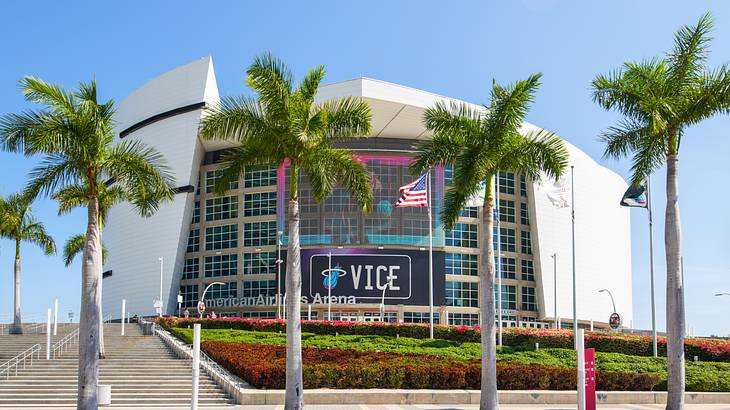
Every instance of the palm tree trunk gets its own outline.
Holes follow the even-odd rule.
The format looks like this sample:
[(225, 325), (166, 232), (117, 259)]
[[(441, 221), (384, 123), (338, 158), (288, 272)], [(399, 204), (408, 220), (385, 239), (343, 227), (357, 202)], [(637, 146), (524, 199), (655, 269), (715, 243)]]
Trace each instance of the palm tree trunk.
[(490, 175), (487, 179), (486, 189), (487, 197), (483, 206), (482, 225), (481, 232), (483, 239), (480, 256), (479, 285), (479, 300), (481, 312), (481, 346), (482, 350), (481, 365), (481, 383), (480, 410), (495, 410), (499, 409), (497, 393), (496, 358), (495, 319), (495, 302), (494, 297), (495, 275), (493, 232), (494, 220), (493, 215), (494, 201), (491, 193), (492, 187), (492, 179)]
[(299, 211), (297, 189), (297, 167), (292, 165), (290, 169), (290, 199), (288, 205), (289, 232), (286, 279), (286, 311), (287, 315), (286, 322), (286, 381), (285, 410), (299, 410), (304, 408), (302, 363), (300, 302), (301, 296), (301, 274), (299, 228)]
[(99, 356), (99, 320), (100, 312), (96, 303), (97, 283), (102, 261), (102, 251), (99, 233), (99, 212), (97, 196), (90, 196), (88, 207), (88, 217), (86, 239), (83, 256), (82, 271), (82, 287), (79, 332), (79, 364), (77, 410), (96, 410), (98, 405), (97, 391)]
[[(102, 307), (103, 264), (103, 260), (101, 265), (99, 265), (97, 282), (96, 303), (97, 307), (99, 311), (99, 358), (101, 359), (105, 358), (104, 338), (104, 317)], [(99, 225), (99, 242), (101, 245), (102, 239), (102, 231), (103, 225), (101, 219)]]
[(676, 153), (667, 155), (667, 177), (666, 184), (667, 200), (665, 218), (665, 239), (667, 278), (667, 298), (666, 302), (667, 342), (668, 384), (667, 410), (681, 410), (684, 405), (685, 377), (685, 354), (684, 349), (685, 327), (685, 313), (683, 279), (681, 272), (681, 233), (680, 214), (678, 200), (678, 157)]
[(13, 324), (9, 331), (10, 334), (21, 334), (23, 333), (21, 317), (20, 302), (20, 240), (16, 238), (16, 250), (14, 264), (14, 317)]

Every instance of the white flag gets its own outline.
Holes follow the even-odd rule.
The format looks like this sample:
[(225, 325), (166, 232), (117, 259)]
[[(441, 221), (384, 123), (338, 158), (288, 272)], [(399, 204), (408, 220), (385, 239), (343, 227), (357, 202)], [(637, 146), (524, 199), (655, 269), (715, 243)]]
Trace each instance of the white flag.
[(484, 201), (486, 190), (486, 182), (482, 181), (480, 184), (480, 188), (472, 195), (466, 200), (465, 207), (480, 207), (484, 205)]
[(558, 208), (564, 208), (570, 206), (569, 187), (569, 183), (567, 175), (565, 175), (556, 180), (545, 177), (543, 177), (543, 182), (540, 186), (542, 190), (550, 201), (552, 205)]

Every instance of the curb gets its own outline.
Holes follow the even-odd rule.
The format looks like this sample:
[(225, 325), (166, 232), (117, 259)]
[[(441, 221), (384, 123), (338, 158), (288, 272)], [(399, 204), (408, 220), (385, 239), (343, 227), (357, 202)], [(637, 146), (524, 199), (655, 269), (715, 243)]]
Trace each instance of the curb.
[[(479, 404), (480, 394), (479, 390), (403, 390), (381, 389), (312, 389), (304, 391), (304, 403), (315, 405), (336, 404), (368, 404), (372, 405), (405, 404)], [(498, 398), (500, 404), (546, 404), (575, 405), (577, 401), (575, 391), (499, 391)], [(597, 392), (597, 404), (666, 404), (667, 392), (627, 392), (611, 391), (609, 392)], [(275, 405), (284, 403), (285, 390), (249, 390), (238, 391), (235, 398), (240, 405)], [(730, 392), (685, 393), (686, 404), (730, 404)]]

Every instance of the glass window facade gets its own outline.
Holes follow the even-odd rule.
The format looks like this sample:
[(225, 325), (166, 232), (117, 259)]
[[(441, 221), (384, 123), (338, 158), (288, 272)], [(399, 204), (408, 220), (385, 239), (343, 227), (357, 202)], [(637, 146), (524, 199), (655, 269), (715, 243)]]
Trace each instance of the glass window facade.
[(276, 239), (277, 235), (276, 226), (276, 221), (265, 221), (263, 222), (259, 222), (245, 223), (243, 235), (244, 237), (244, 246), (248, 247), (257, 246), (276, 245)]
[(222, 255), (206, 256), (204, 260), (204, 276), (207, 277), (233, 276), (237, 274), (238, 258), (238, 254), (228, 254)]
[(191, 285), (184, 285), (180, 286), (180, 293), (183, 297), (183, 301), (181, 305), (182, 309), (196, 307), (198, 302), (199, 294), (199, 288), (197, 284), (193, 284)]
[(194, 204), (193, 210), (191, 223), (196, 224), (200, 222), (200, 201), (195, 201)]
[(478, 248), (478, 241), (477, 224), (470, 224), (458, 222), (459, 223), (454, 224), (454, 229), (446, 233), (445, 241), (447, 246)]
[[(211, 171), (206, 171), (206, 193), (210, 193), (214, 192), (215, 185), (221, 177), (221, 170), (215, 170)], [(238, 181), (232, 181), (229, 183), (228, 190), (238, 189)]]
[(478, 207), (464, 207), (460, 212), (459, 216), (461, 217), (474, 218), (478, 218)]
[(186, 251), (189, 252), (199, 252), (200, 236), (200, 229), (191, 229), (189, 234)]
[(212, 299), (227, 298), (233, 298), (237, 297), (237, 282), (233, 281), (234, 282), (224, 282), (224, 285), (215, 285), (210, 287), (205, 296), (208, 300)]
[(246, 312), (242, 312), (241, 315), (242, 318), (249, 318), (268, 319), (272, 319), (276, 318), (276, 312), (272, 311), (250, 311)]
[(446, 302), (447, 306), (468, 307), (478, 307), (478, 282), (446, 281)]
[(515, 191), (515, 177), (514, 173), (508, 172), (498, 172), (498, 180), (499, 192), (501, 193), (514, 195)]
[(244, 195), (244, 216), (248, 217), (253, 216), (258, 216), (275, 215), (277, 206), (277, 193), (272, 191), (273, 192), (261, 192)]
[(463, 313), (451, 313), (450, 311), (448, 319), (449, 325), (466, 326), (479, 326), (479, 314)]
[(259, 280), (257, 281), (243, 281), (243, 292), (242, 297), (272, 296), (276, 293), (276, 280)]
[(521, 231), (521, 252), (524, 254), (531, 255), (532, 253), (531, 240), (531, 235), (530, 231), (523, 231), (525, 230)]
[[(515, 229), (511, 228), (500, 227), (500, 232), (501, 248), (502, 252), (516, 252), (516, 244)], [(493, 240), (496, 246), (496, 236)]]
[(501, 222), (505, 222), (514, 223), (515, 221), (515, 202), (511, 200), (507, 200), (499, 199), (499, 217)]
[(527, 197), (527, 185), (526, 180), (524, 176), (520, 176), (520, 196), (525, 197)]
[(457, 275), (478, 276), (478, 255), (473, 254), (453, 253), (446, 252), (445, 257), (446, 274)]
[(226, 196), (228, 197), (223, 197), (208, 199), (206, 201), (206, 221), (213, 221), (234, 218), (236, 218), (238, 214), (238, 199), (234, 196)]
[(242, 273), (245, 275), (273, 274), (277, 274), (277, 265), (276, 267), (277, 254), (274, 250), (270, 252), (265, 252), (243, 253), (243, 266)]
[[(512, 285), (502, 285), (502, 309), (515, 310), (517, 309), (516, 290), (516, 286)], [(495, 286), (495, 302), (498, 301), (497, 290), (499, 286)]]
[(195, 257), (196, 258), (186, 258), (185, 263), (183, 269), (182, 280), (193, 279), (198, 278), (200, 269), (199, 258)]
[[(430, 323), (429, 316), (429, 312), (404, 312), (404, 323)], [(433, 313), (433, 320), (434, 324), (439, 324), (440, 317), (438, 313)]]
[(534, 266), (532, 260), (521, 260), (521, 266), (522, 280), (527, 281), (535, 281)]
[(520, 206), (520, 223), (524, 225), (528, 225), (530, 224), (529, 217), (529, 208), (527, 203), (521, 203)]
[(238, 246), (238, 226), (235, 224), (231, 225), (225, 225), (209, 227), (206, 227), (205, 248), (207, 250), (216, 250), (234, 248)]
[(516, 279), (516, 263), (514, 258), (502, 257), (501, 259), (501, 263), (500, 267), (501, 271), (501, 277), (507, 279)]
[(277, 185), (277, 170), (275, 166), (251, 166), (244, 169), (244, 187), (249, 188), (269, 186)]
[(533, 287), (522, 286), (522, 296), (521, 294), (522, 301), (522, 310), (531, 311), (537, 311), (538, 309), (536, 291), (537, 290)]

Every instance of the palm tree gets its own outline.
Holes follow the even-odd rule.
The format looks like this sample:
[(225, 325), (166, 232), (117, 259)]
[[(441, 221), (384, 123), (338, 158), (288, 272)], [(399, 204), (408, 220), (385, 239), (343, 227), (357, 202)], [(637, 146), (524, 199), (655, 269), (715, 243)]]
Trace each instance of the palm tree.
[[(113, 206), (120, 202), (133, 200), (126, 190), (110, 181), (97, 180), (97, 198), (99, 206), (99, 237), (101, 242), (103, 226), (106, 221), (108, 212)], [(58, 215), (63, 215), (78, 207), (85, 207), (89, 189), (87, 185), (71, 185), (54, 192), (53, 197), (59, 204)], [(100, 322), (99, 333), (99, 358), (105, 358), (104, 335), (104, 318), (102, 308), (103, 263), (106, 258), (106, 250), (102, 243), (102, 263), (99, 267), (98, 278), (96, 282), (96, 303), (100, 312), (99, 317)], [(65, 266), (69, 266), (75, 256), (73, 252), (82, 253), (85, 241), (83, 233), (69, 238), (64, 249)], [(165, 199), (159, 197), (151, 196), (147, 200), (156, 201)]]
[(442, 218), (446, 230), (452, 228), (461, 210), (470, 198), (478, 194), (486, 182), (481, 225), (482, 241), (480, 260), (479, 304), (482, 318), (481, 335), (482, 357), (480, 409), (498, 409), (496, 371), (495, 311), (494, 291), (495, 275), (494, 245), (492, 240), (494, 199), (492, 192), (493, 179), (498, 171), (511, 171), (519, 173), (530, 180), (539, 180), (542, 172), (551, 178), (560, 178), (568, 162), (568, 152), (562, 140), (556, 136), (542, 130), (524, 135), (519, 132), (540, 82), (541, 74), (536, 74), (505, 88), (493, 82), (491, 94), (491, 105), (484, 110), (476, 110), (463, 103), (438, 103), (424, 112), (424, 124), (433, 136), (419, 145), (417, 157), (412, 165), (412, 173), (420, 174), (439, 164), (448, 164), (454, 167), (453, 185), (446, 190)]
[(704, 14), (694, 26), (685, 26), (676, 32), (673, 50), (663, 58), (655, 58), (638, 62), (626, 62), (621, 69), (596, 77), (592, 83), (594, 101), (607, 110), (615, 110), (625, 117), (618, 125), (608, 128), (600, 137), (606, 144), (604, 155), (612, 158), (632, 157), (632, 184), (638, 184), (660, 166), (666, 165), (666, 180), (665, 245), (667, 276), (667, 299), (666, 304), (667, 334), (668, 390), (667, 409), (681, 409), (684, 404), (685, 374), (684, 357), (685, 321), (684, 288), (681, 272), (681, 229), (678, 199), (679, 144), (687, 128), (719, 113), (727, 113), (730, 109), (730, 72), (726, 64), (713, 70), (705, 66), (713, 23), (710, 14)]
[(97, 398), (100, 311), (96, 302), (102, 259), (100, 228), (100, 181), (110, 181), (127, 193), (126, 197), (141, 214), (150, 215), (156, 210), (162, 198), (171, 198), (174, 194), (172, 186), (173, 179), (158, 152), (138, 141), (127, 140), (114, 145), (113, 117), (114, 105), (112, 100), (100, 103), (97, 98), (96, 82), (80, 84), (78, 89), (72, 92), (34, 77), (25, 77), (20, 82), (21, 91), (27, 100), (44, 106), (39, 110), (31, 110), (18, 114), (7, 114), (0, 119), (0, 147), (8, 151), (44, 155), (41, 164), (32, 170), (26, 192), (31, 197), (52, 195), (65, 187), (74, 186), (88, 187), (84, 199), (87, 210), (87, 222), (82, 267), (82, 283), (80, 321), (80, 335), (79, 352), (78, 392), (77, 405), (79, 409), (97, 409)]
[(370, 187), (370, 177), (365, 167), (349, 150), (332, 148), (333, 141), (367, 136), (370, 132), (371, 111), (367, 103), (355, 98), (332, 100), (322, 103), (314, 103), (318, 87), (325, 73), (323, 66), (312, 69), (294, 89), (292, 72), (280, 61), (267, 53), (255, 59), (247, 71), (247, 83), (257, 95), (255, 99), (243, 97), (226, 98), (209, 112), (201, 123), (200, 134), (203, 138), (235, 140), (240, 144), (224, 156), (221, 177), (216, 186), (216, 191), (221, 194), (231, 181), (237, 180), (245, 167), (255, 165), (284, 165), (286, 160), (290, 167), (290, 188), (288, 206), (288, 247), (286, 288), (287, 340), (286, 390), (285, 409), (303, 409), (303, 393), (300, 310), (301, 281), (299, 227), (298, 182), (302, 172), (309, 180), (314, 198), (320, 202), (330, 193), (336, 184), (341, 184), (349, 190), (362, 210), (368, 212), (372, 205), (372, 193)]
[[(85, 235), (81, 234), (76, 234), (67, 239), (62, 251), (63, 255), (64, 266), (68, 267), (72, 264), (74, 259), (79, 255), (83, 254), (85, 243)], [(108, 256), (108, 251), (106, 247), (102, 244), (102, 262), (104, 263)]]
[(0, 213), (4, 214), (4, 224), (0, 230), (0, 237), (15, 241), (14, 278), (14, 321), (10, 330), (10, 334), (23, 334), (20, 305), (20, 286), (21, 260), (20, 256), (21, 242), (28, 242), (33, 243), (40, 247), (46, 255), (55, 254), (56, 250), (54, 239), (47, 233), (43, 224), (33, 217), (29, 198), (23, 195), (15, 194), (5, 198), (0, 197)]

